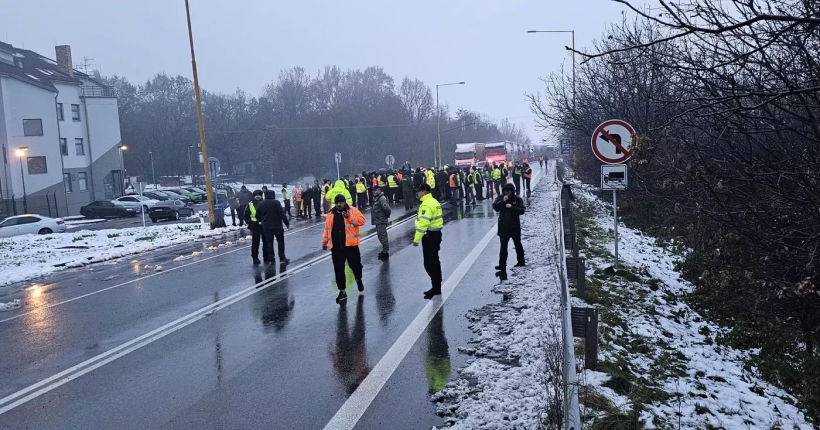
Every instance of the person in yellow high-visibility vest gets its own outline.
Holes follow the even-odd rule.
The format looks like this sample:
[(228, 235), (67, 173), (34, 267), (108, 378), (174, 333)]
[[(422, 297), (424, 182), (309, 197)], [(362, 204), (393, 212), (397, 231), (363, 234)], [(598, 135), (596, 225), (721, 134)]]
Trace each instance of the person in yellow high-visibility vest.
[(417, 247), (421, 241), (423, 252), (424, 267), (431, 279), (432, 288), (424, 292), (424, 297), (428, 299), (441, 294), (442, 278), (441, 264), (439, 257), (439, 252), (442, 239), (443, 219), (441, 205), (431, 194), (432, 188), (427, 184), (422, 184), (417, 189), (417, 195), (421, 203), (418, 210), (417, 218), (415, 222), (415, 232), (413, 245)]
[(399, 187), (395, 174), (391, 172), (387, 177), (388, 189), (387, 193), (387, 198), (390, 204), (395, 204), (397, 201), (397, 195)]
[(364, 182), (365, 178), (357, 178), (355, 187), (357, 195), (357, 205), (359, 209), (365, 209), (368, 205), (368, 201), (367, 190), (366, 186)]

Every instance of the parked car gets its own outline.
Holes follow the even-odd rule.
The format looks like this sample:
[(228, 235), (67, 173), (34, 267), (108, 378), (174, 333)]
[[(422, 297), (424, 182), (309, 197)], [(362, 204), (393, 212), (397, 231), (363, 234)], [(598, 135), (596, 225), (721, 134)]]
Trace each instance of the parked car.
[(112, 202), (118, 202), (123, 204), (124, 206), (134, 208), (139, 212), (148, 210), (152, 206), (159, 202), (159, 200), (151, 199), (145, 196), (134, 195), (128, 195), (112, 200)]
[(167, 200), (156, 204), (150, 208), (148, 214), (152, 222), (156, 223), (161, 219), (166, 219), (177, 220), (181, 218), (193, 215), (194, 211), (193, 209), (187, 206), (180, 200)]
[(34, 214), (27, 214), (9, 217), (0, 222), (0, 237), (7, 237), (26, 234), (50, 234), (56, 232), (60, 233), (67, 231), (67, 226), (63, 220), (59, 218), (52, 218)]
[(191, 201), (191, 199), (176, 191), (171, 189), (166, 189), (162, 190), (162, 192), (170, 196), (170, 200), (179, 200), (183, 202), (184, 204), (188, 205)]
[[(161, 201), (165, 201), (171, 199), (171, 196), (160, 191), (154, 190), (150, 191), (144, 191), (143, 193), (143, 197), (146, 197), (154, 200)], [(135, 194), (129, 194), (132, 195), (137, 195)]]
[(188, 198), (191, 203), (197, 203), (203, 200), (203, 195), (199, 193), (188, 190), (184, 188), (175, 188), (170, 191), (175, 192), (184, 196)]
[(136, 216), (138, 212), (136, 209), (127, 207), (119, 202), (115, 203), (111, 201), (95, 201), (87, 205), (81, 207), (80, 214), (87, 218), (103, 217), (116, 217), (123, 218), (129, 216)]
[(194, 187), (186, 187), (182, 188), (190, 192), (199, 196), (200, 202), (208, 200), (207, 199), (207, 194), (205, 190)]

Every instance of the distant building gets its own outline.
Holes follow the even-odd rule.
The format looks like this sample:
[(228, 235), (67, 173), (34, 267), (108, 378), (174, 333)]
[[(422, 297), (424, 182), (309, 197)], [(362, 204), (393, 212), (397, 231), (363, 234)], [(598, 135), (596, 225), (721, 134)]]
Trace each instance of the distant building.
[[(0, 141), (3, 157), (0, 173), (0, 201), (22, 200), (24, 184), (30, 212), (43, 213), (42, 205), (35, 204), (48, 194), (52, 205), (55, 198), (60, 216), (79, 214), (80, 207), (94, 200), (111, 199), (122, 194), (123, 185), (119, 145), (121, 141), (117, 99), (112, 90), (103, 84), (98, 73), (92, 76), (73, 69), (70, 45), (56, 46), (56, 61), (31, 51), (0, 42)], [(0, 217), (9, 215), (8, 204), (0, 204)], [(28, 148), (21, 157), (17, 155), (18, 148)], [(16, 210), (20, 213), (22, 207), (18, 204)]]

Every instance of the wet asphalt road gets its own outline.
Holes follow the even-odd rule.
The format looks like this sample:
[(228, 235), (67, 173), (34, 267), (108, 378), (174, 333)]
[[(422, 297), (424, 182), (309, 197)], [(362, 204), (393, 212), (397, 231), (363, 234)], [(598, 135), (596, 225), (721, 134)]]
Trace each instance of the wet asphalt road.
[[(245, 242), (210, 253), (205, 249), (216, 242), (236, 241), (239, 235), (164, 249), (129, 260), (61, 273), (34, 284), (20, 284), (0, 289), (0, 301), (22, 298), (26, 306), (16, 311), (0, 313), (0, 343), (4, 350), (0, 364), (0, 429), (213, 428), (322, 428), (427, 303), (421, 295), (430, 285), (422, 265), (421, 249), (412, 247), (413, 218), (402, 223), (403, 208), (395, 207), (390, 237), (391, 257), (385, 264), (375, 258), (380, 248), (368, 220), (366, 239), (361, 246), (366, 291), (360, 295), (349, 278), (347, 304), (337, 305), (329, 252), (320, 251), (321, 220), (297, 221), (285, 238), (290, 265), (252, 266)], [(357, 428), (426, 428), (443, 424), (428, 396), (442, 387), (468, 358), (455, 351), (471, 337), (465, 311), (499, 299), (490, 292), (499, 244), (494, 240), (483, 252), (359, 421)], [(445, 206), (446, 224), (440, 253), (445, 280), (495, 223), (495, 215), (487, 201), (475, 207), (457, 208)], [(173, 258), (203, 250), (203, 255), (175, 263)], [(215, 302), (223, 304), (215, 311), (209, 311)], [(31, 388), (43, 379), (49, 383)], [(159, 263), (163, 272), (152, 270)]]

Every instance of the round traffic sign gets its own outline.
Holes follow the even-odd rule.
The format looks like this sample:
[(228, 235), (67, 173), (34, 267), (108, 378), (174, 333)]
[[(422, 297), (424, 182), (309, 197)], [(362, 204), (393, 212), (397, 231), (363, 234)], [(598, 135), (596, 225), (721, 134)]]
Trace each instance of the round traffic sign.
[(636, 139), (634, 130), (631, 125), (621, 120), (607, 120), (596, 128), (592, 136), (591, 144), (592, 150), (596, 157), (603, 162), (609, 164), (618, 164), (623, 163), (631, 157), (631, 152)]
[(386, 164), (388, 164), (388, 166), (392, 166), (394, 164), (395, 160), (394, 156), (390, 155), (387, 155), (385, 159)]

